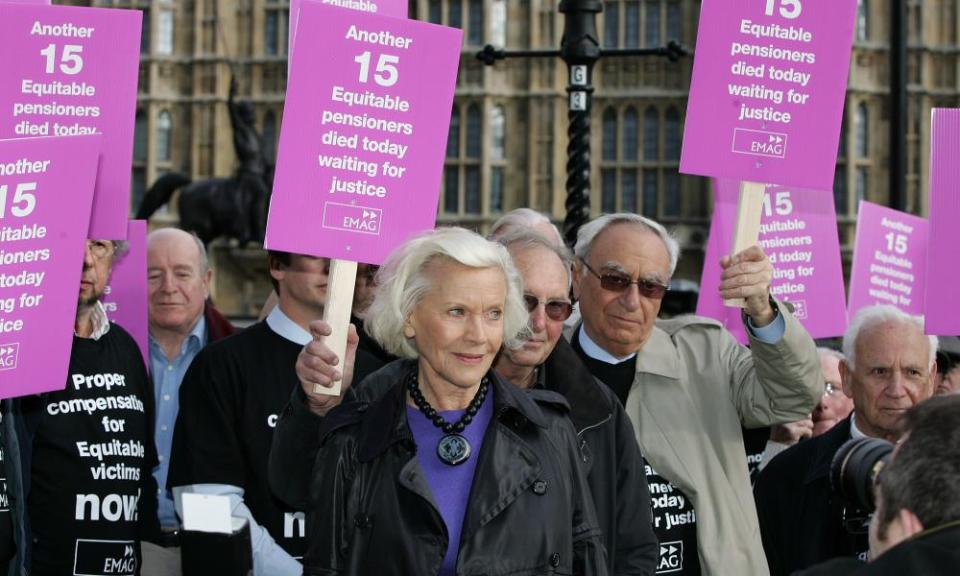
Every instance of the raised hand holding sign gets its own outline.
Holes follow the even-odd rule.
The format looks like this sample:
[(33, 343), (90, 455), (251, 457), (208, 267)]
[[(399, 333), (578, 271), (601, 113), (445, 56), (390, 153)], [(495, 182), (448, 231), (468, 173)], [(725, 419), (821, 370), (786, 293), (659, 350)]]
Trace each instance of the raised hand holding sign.
[[(340, 359), (344, 358), (357, 262), (379, 264), (394, 247), (414, 233), (434, 227), (448, 127), (462, 39), (462, 31), (415, 21), (382, 17), (305, 1), (301, 6), (298, 26), (302, 30), (324, 29), (324, 34), (297, 34), (280, 142), (266, 241), (269, 249), (332, 258), (323, 317), (332, 331), (323, 341)], [(339, 394), (339, 385), (316, 387), (317, 392)]]
[[(840, 0), (828, 3), (809, 0), (703, 0), (680, 168), (681, 172), (740, 181), (740, 195), (731, 252), (735, 255), (757, 242), (766, 184), (774, 184), (828, 191), (832, 186), (856, 9), (856, 0)], [(732, 300), (728, 305), (744, 305)]]

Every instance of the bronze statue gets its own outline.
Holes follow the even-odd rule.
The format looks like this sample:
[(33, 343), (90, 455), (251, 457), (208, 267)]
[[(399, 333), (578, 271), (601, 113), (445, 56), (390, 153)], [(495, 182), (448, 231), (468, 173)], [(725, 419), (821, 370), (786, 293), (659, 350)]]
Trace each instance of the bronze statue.
[(160, 176), (147, 191), (138, 209), (136, 219), (147, 219), (158, 209), (169, 201), (175, 191), (185, 186), (179, 198), (178, 213), (181, 228), (194, 232), (206, 244), (221, 236), (236, 239), (242, 247), (251, 242), (263, 244), (272, 178), (272, 168), (264, 155), (261, 135), (256, 131), (253, 105), (249, 102), (237, 102), (237, 83), (234, 75), (231, 80), (228, 102), (235, 153), (240, 165), (230, 178), (216, 178), (192, 183), (186, 175), (171, 172)]

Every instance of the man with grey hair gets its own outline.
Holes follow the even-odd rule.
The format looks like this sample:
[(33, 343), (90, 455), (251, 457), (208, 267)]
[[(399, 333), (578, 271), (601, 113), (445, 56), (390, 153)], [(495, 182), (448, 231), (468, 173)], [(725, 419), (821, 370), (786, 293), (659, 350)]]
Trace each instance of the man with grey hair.
[(657, 322), (658, 311), (679, 257), (679, 245), (659, 223), (635, 214), (603, 215), (580, 229), (575, 252), (574, 290), (579, 299), (583, 322), (571, 334), (571, 343), (592, 374), (616, 392), (632, 421), (642, 453), (653, 502), (654, 529), (661, 543), (658, 570), (681, 574), (765, 574), (767, 570), (750, 489), (741, 426), (752, 428), (796, 420), (810, 413), (822, 389), (814, 343), (786, 306), (779, 304), (768, 295), (773, 268), (761, 249), (756, 246), (722, 260), (721, 295), (726, 299), (745, 299), (744, 312), (753, 351), (741, 346), (717, 321), (692, 316)]
[(145, 547), (144, 576), (179, 574), (178, 537), (179, 524), (171, 492), (166, 489), (175, 423), (179, 412), (179, 391), (184, 375), (195, 357), (206, 344), (222, 339), (234, 331), (233, 327), (208, 301), (212, 273), (204, 246), (197, 236), (176, 228), (160, 228), (147, 235), (147, 280), (148, 296), (149, 358), (156, 404), (155, 437), (159, 463), (153, 472), (158, 484), (158, 515), (162, 531), (158, 544), (170, 550), (165, 551), (149, 546)]
[(522, 229), (531, 229), (540, 234), (558, 246), (563, 246), (562, 237), (558, 229), (551, 222), (548, 216), (529, 208), (518, 208), (503, 215), (492, 225), (489, 235), (490, 239), (496, 239), (514, 231)]
[(824, 434), (798, 444), (773, 459), (760, 475), (754, 488), (764, 546), (773, 576), (786, 575), (834, 557), (844, 556), (865, 559), (869, 546), (866, 528), (870, 518), (846, 506), (831, 490), (829, 479), (830, 464), (835, 453), (848, 439), (870, 437), (896, 441), (899, 436), (901, 415), (912, 407), (933, 395), (937, 337), (924, 335), (922, 319), (911, 317), (891, 305), (865, 307), (856, 313), (843, 338), (844, 359), (839, 364), (844, 395), (852, 399), (854, 408), (851, 415)]

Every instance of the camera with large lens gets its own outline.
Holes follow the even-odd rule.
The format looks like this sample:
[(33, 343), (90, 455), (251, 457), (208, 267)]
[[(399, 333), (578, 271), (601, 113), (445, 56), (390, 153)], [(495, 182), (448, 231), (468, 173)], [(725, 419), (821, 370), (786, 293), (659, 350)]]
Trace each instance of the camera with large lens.
[(831, 463), (830, 478), (832, 490), (842, 498), (846, 505), (844, 509), (844, 524), (850, 533), (861, 533), (866, 531), (875, 508), (874, 489), (878, 476), (891, 457), (895, 445), (883, 439), (870, 438), (848, 440), (836, 453)]

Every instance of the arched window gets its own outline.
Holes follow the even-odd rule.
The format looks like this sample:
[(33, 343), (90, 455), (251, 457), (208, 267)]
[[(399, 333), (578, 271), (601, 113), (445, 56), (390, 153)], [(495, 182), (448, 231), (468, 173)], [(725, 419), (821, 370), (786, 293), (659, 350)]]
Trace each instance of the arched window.
[(450, 162), (445, 166), (444, 175), (444, 194), (443, 211), (447, 213), (457, 213), (459, 209), (459, 173), (460, 141), (460, 125), (461, 121), (460, 108), (455, 105), (452, 111), (448, 135), (446, 156)]
[(627, 108), (624, 114), (622, 142), (623, 140), (623, 159), (626, 161), (638, 161), (638, 152), (639, 124), (637, 110), (632, 106)]
[(658, 46), (662, 43), (661, 38), (661, 4), (660, 0), (647, 0), (645, 14), (645, 46), (652, 47)]
[(268, 11), (265, 16), (264, 27), (264, 50), (266, 55), (273, 56), (279, 54), (279, 14), (275, 11)]
[(860, 103), (857, 109), (856, 118), (856, 154), (858, 158), (869, 158), (869, 117), (866, 103)]
[(619, 41), (619, 0), (609, 0), (604, 3), (603, 12), (604, 24), (603, 47), (612, 48), (618, 47)]
[(164, 110), (158, 114), (156, 129), (156, 158), (158, 162), (169, 162), (171, 158), (171, 141), (172, 122), (171, 117), (168, 111)]
[(659, 129), (659, 113), (655, 106), (651, 106), (646, 109), (644, 116), (644, 159), (648, 161), (654, 161), (659, 160), (660, 154)]
[(481, 210), (481, 184), (479, 160), (481, 156), (482, 142), (482, 116), (480, 106), (472, 103), (467, 109), (466, 132), (466, 155), (468, 159), (473, 161), (465, 167), (465, 188), (464, 209), (467, 214), (479, 214)]
[(483, 0), (469, 0), (468, 9), (468, 36), (467, 40), (470, 45), (480, 45), (483, 43), (484, 31), (484, 11)]
[(624, 8), (625, 23), (624, 30), (624, 43), (626, 48), (638, 48), (640, 45), (640, 7), (639, 0), (626, 0)]
[(490, 124), (490, 212), (501, 212), (503, 209), (505, 161), (506, 156), (505, 149), (505, 112), (503, 106), (495, 106), (491, 109)]
[(441, 0), (429, 0), (428, 7), (428, 18), (429, 22), (436, 24), (442, 24), (442, 4)]
[(494, 106), (491, 110), (490, 126), (491, 140), (491, 158), (495, 160), (500, 160), (505, 158), (505, 119), (504, 108), (501, 106)]
[(482, 125), (482, 118), (479, 105), (475, 104), (471, 104), (468, 108), (467, 113), (466, 140), (466, 156), (473, 159), (480, 158), (482, 143), (481, 137)]
[(674, 40), (678, 42), (682, 42), (682, 9), (680, 3), (674, 0), (667, 5), (667, 40)]
[(617, 114), (615, 108), (609, 107), (603, 112), (602, 127), (602, 158), (606, 161), (617, 161)]
[(492, 0), (491, 12), (490, 37), (490, 43), (496, 46), (505, 46), (507, 42), (506, 29), (507, 25), (506, 20), (507, 17), (506, 0)]
[(681, 145), (682, 139), (680, 123), (680, 115), (676, 108), (670, 107), (665, 114), (665, 160), (674, 161), (679, 160), (681, 151)]
[(460, 114), (458, 106), (454, 106), (451, 116), (448, 135), (446, 156), (450, 158), (458, 158), (460, 154)]
[(867, 41), (869, 38), (869, 8), (866, 0), (858, 0), (857, 9), (856, 32), (856, 37), (858, 41)]
[(159, 13), (158, 30), (157, 53), (163, 55), (169, 55), (173, 54), (174, 38), (174, 13), (169, 10), (164, 10)]
[(461, 0), (454, 0), (448, 3), (448, 20), (447, 24), (451, 27), (458, 28), (462, 28), (462, 7)]
[(135, 121), (133, 159), (134, 162), (146, 162), (148, 153), (148, 126), (146, 114), (141, 110), (136, 112)]
[(276, 116), (273, 111), (267, 111), (264, 117), (263, 130), (264, 153), (267, 159), (271, 162), (275, 161), (276, 155), (276, 145), (277, 135)]

